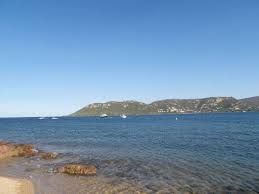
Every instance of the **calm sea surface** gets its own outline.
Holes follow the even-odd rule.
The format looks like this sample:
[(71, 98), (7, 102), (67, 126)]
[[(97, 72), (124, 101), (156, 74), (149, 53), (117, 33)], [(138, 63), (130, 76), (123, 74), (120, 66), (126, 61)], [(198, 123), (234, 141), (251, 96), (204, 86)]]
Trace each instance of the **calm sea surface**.
[(55, 151), (63, 154), (63, 157), (72, 162), (96, 164), (100, 174), (107, 177), (116, 177), (142, 185), (146, 190), (152, 193), (166, 188), (168, 192), (176, 190), (181, 191), (206, 192), (217, 191), (238, 193), (259, 192), (259, 113), (218, 113), (212, 114), (166, 115), (162, 116), (130, 116), (126, 119), (115, 117), (103, 119), (96, 117), (76, 118), (64, 117), (57, 120), (32, 118), (20, 118), (0, 119), (0, 140), (4, 140), (19, 143), (33, 143), (40, 149), (47, 151)]

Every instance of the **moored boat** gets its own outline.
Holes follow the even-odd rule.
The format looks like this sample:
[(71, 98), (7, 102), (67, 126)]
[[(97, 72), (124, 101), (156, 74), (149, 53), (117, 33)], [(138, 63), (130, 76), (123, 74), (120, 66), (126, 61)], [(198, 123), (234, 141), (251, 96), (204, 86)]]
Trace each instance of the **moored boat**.
[(121, 118), (126, 119), (128, 117), (124, 114), (120, 115)]
[(101, 113), (100, 118), (107, 118), (109, 116), (106, 114), (102, 114)]

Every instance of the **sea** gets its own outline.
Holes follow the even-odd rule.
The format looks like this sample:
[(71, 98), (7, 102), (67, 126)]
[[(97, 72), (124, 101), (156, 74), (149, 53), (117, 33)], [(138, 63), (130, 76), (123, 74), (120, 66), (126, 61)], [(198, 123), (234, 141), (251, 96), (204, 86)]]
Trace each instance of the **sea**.
[[(0, 165), (0, 174), (12, 176), (28, 177), (32, 179), (36, 186), (37, 193), (159, 193), (259, 193), (259, 113), (218, 113), (159, 115), (137, 116), (129, 116), (125, 119), (114, 116), (106, 118), (92, 117), (59, 117), (55, 119), (47, 118), (43, 119), (35, 118), (0, 118), (0, 140), (18, 143), (30, 143), (35, 145), (39, 150), (49, 152), (56, 152), (61, 155), (55, 160), (43, 161), (39, 158), (21, 159), (17, 162), (10, 162), (4, 165)], [(54, 172), (55, 167), (68, 163), (91, 165), (97, 166), (97, 176), (88, 177), (61, 175)]]

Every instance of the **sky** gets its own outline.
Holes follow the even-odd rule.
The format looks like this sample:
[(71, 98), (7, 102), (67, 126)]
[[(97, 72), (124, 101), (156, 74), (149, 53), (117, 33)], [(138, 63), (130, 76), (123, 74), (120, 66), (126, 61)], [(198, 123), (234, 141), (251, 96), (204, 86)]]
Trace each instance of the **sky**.
[(0, 0), (0, 117), (25, 116), (67, 115), (90, 103), (114, 100), (138, 100), (148, 103), (155, 100), (173, 98), (200, 98), (212, 96), (232, 96), (239, 98), (259, 95), (259, 0), (253, 0), (120, 0), (8, 0)]

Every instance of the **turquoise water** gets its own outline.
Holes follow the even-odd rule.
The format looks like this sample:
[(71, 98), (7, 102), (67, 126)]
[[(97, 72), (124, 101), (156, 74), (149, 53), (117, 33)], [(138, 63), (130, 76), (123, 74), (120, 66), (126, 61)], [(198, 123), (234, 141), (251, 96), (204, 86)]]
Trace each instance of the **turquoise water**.
[(34, 143), (39, 149), (63, 153), (63, 157), (74, 162), (97, 165), (99, 173), (105, 177), (116, 177), (140, 184), (152, 193), (158, 191), (162, 188), (168, 188), (168, 193), (174, 190), (196, 192), (222, 192), (243, 193), (250, 192), (259, 193), (259, 113), (219, 113), (215, 114), (198, 114), (151, 116), (130, 116), (126, 119), (115, 117), (103, 119), (96, 117), (77, 118), (65, 117), (54, 120), (48, 119), (40, 120), (36, 118), (16, 118), (0, 119), (0, 139), (20, 143)]

